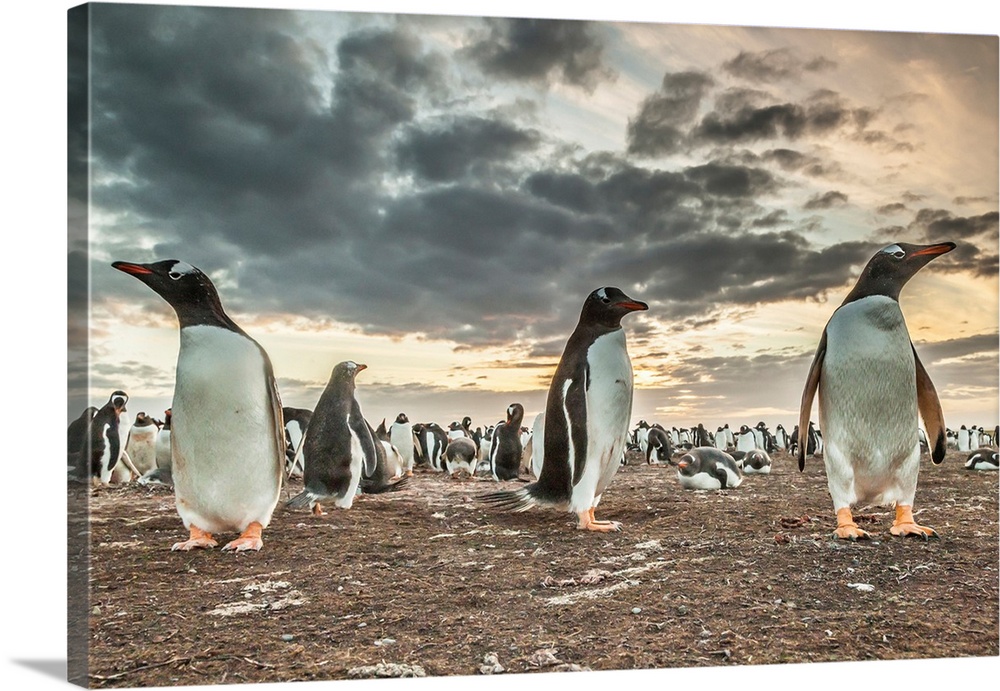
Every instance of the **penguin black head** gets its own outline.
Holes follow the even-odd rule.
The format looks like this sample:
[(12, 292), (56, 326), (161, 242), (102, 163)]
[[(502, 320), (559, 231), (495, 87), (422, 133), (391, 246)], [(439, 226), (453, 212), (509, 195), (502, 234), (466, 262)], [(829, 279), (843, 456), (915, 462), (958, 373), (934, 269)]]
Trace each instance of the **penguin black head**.
[(902, 287), (923, 267), (936, 257), (949, 252), (956, 247), (955, 243), (947, 242), (931, 245), (918, 245), (907, 243), (894, 243), (875, 253), (863, 270), (856, 284), (845, 300), (844, 304), (872, 295), (882, 295), (897, 300)]
[(677, 461), (676, 466), (681, 474), (687, 476), (691, 476), (700, 471), (700, 459), (696, 456), (690, 453), (684, 455)]
[(367, 368), (367, 365), (356, 363), (352, 361), (345, 361), (337, 364), (333, 369), (331, 376), (331, 383), (335, 385), (343, 385), (353, 390), (357, 374)]
[(110, 402), (118, 413), (126, 410), (126, 404), (128, 400), (128, 395), (124, 392), (119, 390), (112, 393), (109, 399), (109, 404)]
[(507, 410), (507, 417), (506, 424), (518, 428), (519, 428), (523, 419), (524, 411), (523, 406), (519, 403), (512, 403)]
[(602, 287), (592, 292), (585, 301), (580, 318), (580, 323), (592, 323), (612, 330), (620, 327), (620, 320), (627, 314), (634, 311), (648, 310), (648, 304), (632, 299), (619, 289), (615, 287)]
[(207, 275), (197, 268), (179, 260), (171, 259), (148, 264), (141, 264), (118, 261), (112, 263), (113, 268), (133, 276), (144, 283), (171, 305), (177, 314), (181, 327), (199, 324), (223, 325), (234, 330), (241, 331), (225, 313), (217, 289)]
[(405, 413), (399, 413), (396, 418), (395, 423), (400, 424), (405, 424), (409, 422), (408, 418)]

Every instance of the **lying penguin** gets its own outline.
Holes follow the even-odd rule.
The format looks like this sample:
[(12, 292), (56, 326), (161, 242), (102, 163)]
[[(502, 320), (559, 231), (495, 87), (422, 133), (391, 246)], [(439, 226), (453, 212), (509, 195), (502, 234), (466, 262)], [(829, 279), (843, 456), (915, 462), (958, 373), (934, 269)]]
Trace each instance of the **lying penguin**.
[(743, 476), (735, 460), (727, 453), (711, 447), (694, 447), (677, 460), (678, 478), (683, 488), (694, 490), (707, 490), (730, 489), (738, 487), (743, 482)]
[(968, 457), (964, 467), (969, 470), (990, 471), (995, 471), (1000, 469), (1000, 460), (998, 460), (998, 450), (989, 448), (979, 448), (971, 453)]

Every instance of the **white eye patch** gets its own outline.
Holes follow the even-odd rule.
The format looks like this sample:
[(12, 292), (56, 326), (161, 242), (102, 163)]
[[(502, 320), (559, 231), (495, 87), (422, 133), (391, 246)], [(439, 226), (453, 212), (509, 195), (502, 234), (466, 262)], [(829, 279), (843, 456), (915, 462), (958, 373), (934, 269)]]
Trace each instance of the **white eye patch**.
[(171, 268), (168, 274), (170, 277), (176, 280), (183, 276), (196, 272), (196, 268), (184, 262), (176, 262)]
[(902, 258), (905, 256), (905, 252), (898, 244), (894, 244), (883, 249), (882, 253), (891, 255), (897, 258)]

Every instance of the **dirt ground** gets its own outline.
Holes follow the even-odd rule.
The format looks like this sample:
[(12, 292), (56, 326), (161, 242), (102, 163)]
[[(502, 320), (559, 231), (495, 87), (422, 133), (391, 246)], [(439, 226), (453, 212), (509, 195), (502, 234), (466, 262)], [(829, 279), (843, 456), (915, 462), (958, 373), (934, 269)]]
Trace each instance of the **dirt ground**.
[[(830, 539), (835, 523), (821, 459), (810, 459), (801, 474), (790, 456), (777, 454), (771, 476), (749, 476), (737, 490), (683, 491), (672, 467), (645, 465), (632, 457), (606, 493), (596, 515), (623, 523), (622, 533), (601, 534), (575, 530), (571, 514), (537, 508), (523, 514), (498, 514), (472, 500), (476, 494), (498, 489), (493, 481), (454, 481), (419, 470), (405, 492), (360, 497), (351, 509), (316, 518), (306, 511), (277, 510), (259, 553), (169, 552), (171, 543), (186, 537), (169, 488), (132, 485), (91, 490), (91, 532), (89, 685), (97, 688), (329, 679), (411, 675), (452, 675), (928, 658), (998, 656), (998, 473), (964, 471), (964, 454), (952, 451), (940, 467), (923, 460), (915, 510), (918, 522), (936, 528), (941, 539), (893, 538), (888, 532), (894, 514), (890, 508), (868, 507), (856, 511), (856, 519), (875, 539), (853, 543)], [(301, 480), (282, 489), (285, 499), (300, 491)]]

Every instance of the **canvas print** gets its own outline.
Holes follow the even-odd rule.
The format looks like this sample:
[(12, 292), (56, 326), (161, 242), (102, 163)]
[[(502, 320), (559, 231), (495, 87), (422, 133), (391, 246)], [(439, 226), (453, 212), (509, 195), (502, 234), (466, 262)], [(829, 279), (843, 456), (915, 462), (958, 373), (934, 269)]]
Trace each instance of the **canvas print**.
[(998, 36), (195, 6), (92, 3), (68, 11), (69, 142), (68, 649), (70, 682), (96, 688), (482, 675), (994, 657), (998, 656)]

